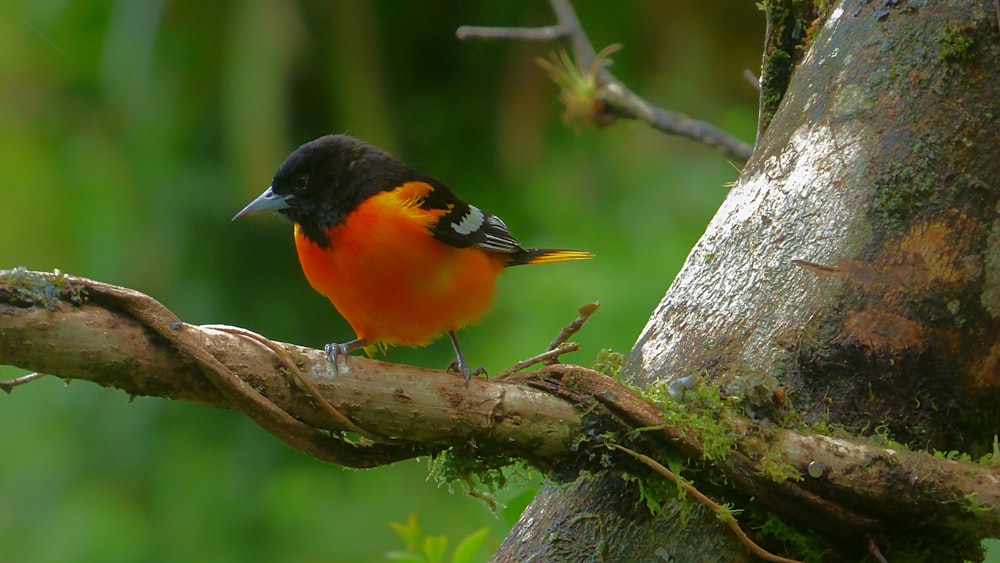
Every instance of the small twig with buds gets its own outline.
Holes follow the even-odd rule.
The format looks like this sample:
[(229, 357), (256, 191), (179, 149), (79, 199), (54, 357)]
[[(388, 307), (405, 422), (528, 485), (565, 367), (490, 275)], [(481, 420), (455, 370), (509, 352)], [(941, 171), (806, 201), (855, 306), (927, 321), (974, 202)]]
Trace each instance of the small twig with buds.
[[(567, 40), (571, 45), (575, 61), (557, 55), (548, 60), (542, 58), (541, 63), (561, 88), (560, 98), (568, 108), (563, 119), (574, 125), (607, 125), (623, 118), (642, 120), (659, 131), (692, 139), (716, 148), (741, 161), (747, 161), (754, 150), (752, 146), (731, 136), (710, 123), (690, 118), (680, 113), (658, 107), (633, 92), (606, 69), (611, 60), (606, 57), (614, 48), (596, 52), (586, 34), (569, 0), (549, 0), (558, 23), (551, 26), (530, 28), (506, 27), (460, 26), (456, 33), (458, 39)], [(566, 75), (572, 79), (565, 81)]]

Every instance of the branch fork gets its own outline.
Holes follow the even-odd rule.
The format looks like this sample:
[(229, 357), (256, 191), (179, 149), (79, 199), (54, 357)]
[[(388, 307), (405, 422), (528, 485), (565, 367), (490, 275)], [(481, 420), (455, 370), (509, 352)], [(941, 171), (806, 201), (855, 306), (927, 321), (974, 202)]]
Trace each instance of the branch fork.
[(461, 40), (473, 39), (547, 41), (564, 40), (569, 42), (576, 61), (574, 71), (583, 74), (592, 74), (596, 84), (595, 100), (602, 103), (592, 104), (592, 113), (582, 120), (594, 124), (609, 124), (621, 118), (635, 119), (646, 123), (655, 129), (664, 133), (688, 138), (712, 147), (741, 162), (747, 161), (754, 150), (752, 146), (732, 136), (713, 125), (655, 105), (633, 92), (606, 68), (609, 61), (596, 52), (576, 14), (570, 0), (548, 0), (558, 22), (554, 25), (530, 28), (515, 27), (460, 26), (455, 35)]

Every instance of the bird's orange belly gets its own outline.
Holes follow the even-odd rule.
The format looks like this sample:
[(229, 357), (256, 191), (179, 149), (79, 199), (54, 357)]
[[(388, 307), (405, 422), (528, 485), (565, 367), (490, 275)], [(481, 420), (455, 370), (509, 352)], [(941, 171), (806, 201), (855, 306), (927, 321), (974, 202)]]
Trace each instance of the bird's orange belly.
[(474, 248), (455, 248), (432, 238), (425, 227), (433, 217), (411, 212), (391, 199), (395, 196), (389, 192), (369, 199), (348, 216), (344, 223), (328, 230), (331, 246), (323, 248), (306, 238), (296, 225), (295, 240), (299, 259), (305, 275), (312, 287), (328, 298), (360, 337), (374, 343), (413, 345), (424, 345), (444, 331), (457, 329), (481, 319), (491, 305), (497, 274), (505, 268), (502, 257)]

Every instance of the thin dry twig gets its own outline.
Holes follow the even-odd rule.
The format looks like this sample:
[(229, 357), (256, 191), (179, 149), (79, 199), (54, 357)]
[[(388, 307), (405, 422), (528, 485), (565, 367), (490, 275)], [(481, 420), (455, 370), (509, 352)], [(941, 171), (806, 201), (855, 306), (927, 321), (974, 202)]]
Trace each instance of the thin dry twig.
[(456, 32), (457, 39), (463, 40), (468, 38), (489, 39), (502, 39), (538, 41), (547, 41), (559, 39), (569, 36), (571, 30), (562, 25), (553, 25), (533, 28), (514, 27), (460, 26)]
[(578, 317), (573, 321), (562, 329), (553, 341), (549, 344), (548, 351), (553, 351), (570, 338), (574, 334), (579, 331), (589, 318), (592, 315), (600, 308), (600, 301), (594, 301), (596, 302), (585, 304), (578, 309)]
[(596, 301), (582, 306), (578, 309), (578, 317), (560, 330), (557, 336), (550, 344), (546, 351), (516, 363), (499, 374), (495, 379), (505, 379), (520, 371), (537, 364), (552, 365), (558, 363), (559, 357), (563, 354), (580, 350), (577, 343), (565, 343), (571, 336), (580, 330), (590, 317), (600, 306), (600, 302)]
[(505, 379), (522, 370), (540, 363), (546, 364), (557, 363), (559, 356), (566, 353), (578, 351), (580, 346), (576, 343), (559, 344), (555, 349), (551, 349), (516, 363), (499, 374), (493, 379)]
[(881, 552), (878, 546), (872, 538), (868, 538), (866, 542), (866, 546), (868, 551), (872, 556), (879, 563), (889, 563), (885, 557)]
[(9, 394), (12, 392), (15, 387), (31, 382), (45, 376), (47, 374), (35, 372), (9, 380), (0, 382), (0, 389)]
[[(682, 479), (678, 479), (669, 469), (650, 457), (618, 444), (609, 443), (608, 446), (627, 454), (649, 467), (673, 483), (684, 489), (686, 493), (690, 495), (718, 515), (723, 515), (724, 508), (689, 483)], [(783, 557), (772, 553), (762, 547), (752, 540), (742, 529), (734, 517), (730, 514), (720, 518), (734, 533), (742, 543), (756, 555), (768, 561), (780, 563), (801, 563), (800, 561)]]
[(565, 39), (570, 42), (578, 67), (585, 69), (594, 69), (599, 85), (597, 96), (605, 105), (600, 119), (592, 120), (598, 123), (608, 123), (620, 118), (629, 118), (643, 121), (661, 132), (689, 138), (716, 148), (741, 161), (748, 160), (753, 150), (752, 146), (735, 138), (709, 123), (689, 118), (680, 113), (660, 108), (636, 94), (610, 73), (600, 61), (569, 0), (548, 0), (558, 22), (555, 26), (532, 28), (493, 27), (481, 26), (462, 26), (455, 32), (459, 39), (479, 39), (542, 40)]

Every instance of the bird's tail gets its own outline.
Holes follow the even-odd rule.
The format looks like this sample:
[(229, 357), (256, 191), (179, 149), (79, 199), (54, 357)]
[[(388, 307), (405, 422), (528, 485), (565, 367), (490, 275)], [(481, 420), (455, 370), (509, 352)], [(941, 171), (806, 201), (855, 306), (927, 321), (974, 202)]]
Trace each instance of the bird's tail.
[(574, 250), (529, 248), (510, 254), (507, 260), (507, 266), (513, 266), (527, 264), (538, 264), (592, 259), (595, 256), (590, 252)]

